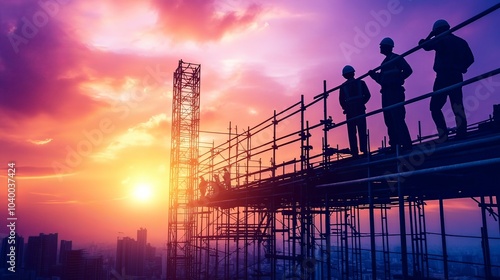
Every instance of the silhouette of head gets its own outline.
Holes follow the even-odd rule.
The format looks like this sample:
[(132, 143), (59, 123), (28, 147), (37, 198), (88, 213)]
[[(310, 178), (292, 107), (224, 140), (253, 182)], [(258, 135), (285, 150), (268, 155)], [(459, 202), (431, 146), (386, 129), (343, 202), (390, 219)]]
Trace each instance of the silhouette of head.
[(382, 39), (380, 43), (380, 53), (386, 55), (387, 55), (391, 54), (394, 46), (394, 42), (391, 38), (387, 37), (386, 37)]
[(433, 35), (438, 35), (450, 29), (450, 25), (449, 24), (446, 20), (440, 19), (433, 24), (433, 27), (432, 32), (435, 34)]
[(342, 70), (342, 76), (347, 79), (352, 78), (353, 78), (355, 73), (355, 69), (350, 65), (346, 65)]

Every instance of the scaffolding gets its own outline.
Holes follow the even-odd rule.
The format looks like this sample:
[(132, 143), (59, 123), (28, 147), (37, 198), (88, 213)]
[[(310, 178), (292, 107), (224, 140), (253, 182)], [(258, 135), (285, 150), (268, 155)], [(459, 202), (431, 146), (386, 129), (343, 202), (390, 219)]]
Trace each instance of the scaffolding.
[[(363, 279), (449, 279), (458, 275), (457, 270), (476, 269), (476, 277), (490, 279), (500, 276), (500, 256), (492, 253), (500, 251), (500, 191), (498, 187), (500, 162), (500, 113), (481, 122), (469, 125), (467, 139), (457, 139), (452, 131), (448, 142), (440, 143), (435, 135), (419, 135), (413, 142), (413, 150), (389, 152), (383, 144), (377, 151), (368, 147), (369, 153), (364, 157), (352, 157), (348, 150), (339, 148), (328, 136), (345, 134), (346, 120), (335, 124), (328, 114), (328, 97), (340, 87), (328, 90), (324, 82), (324, 91), (307, 104), (302, 95), (300, 101), (272, 115), (255, 126), (242, 129), (229, 125), (228, 139), (223, 143), (200, 148), (198, 173), (193, 173), (193, 180), (199, 177), (208, 178), (208, 188), (203, 192), (191, 181), (189, 196), (184, 202), (183, 228), (173, 228), (169, 223), (169, 234), (176, 237), (178, 249), (170, 250), (169, 268), (187, 272), (177, 272), (172, 279)], [(446, 226), (446, 204), (458, 200), (465, 200), (478, 205), (481, 222), (478, 236), (469, 236), (450, 233)], [(405, 106), (500, 74), (500, 67), (434, 92), (365, 114), (368, 118), (398, 106)], [(458, 239), (473, 240), (481, 252), (481, 258), (457, 259), (450, 252), (450, 240)], [(463, 27), (499, 8), (499, 4), (451, 29), (451, 32)], [(306, 112), (322, 112), (322, 119), (314, 122)], [(171, 229), (186, 233), (185, 239), (178, 239)], [(430, 243), (439, 243), (440, 251), (430, 250)], [(401, 55), (406, 56), (420, 50), (419, 46)], [(429, 221), (439, 221), (437, 229), (429, 226)], [(428, 211), (430, 205), (439, 211)], [(172, 206), (181, 207), (170, 199)]]
[(196, 217), (193, 208), (190, 204), (193, 200), (197, 173), (198, 172), (200, 107), (200, 64), (184, 63), (181, 59), (174, 73), (173, 78), (174, 83), (173, 92), (170, 174), (168, 220), (167, 259), (167, 271), (168, 279), (190, 279), (193, 272), (194, 253), (192, 244), (193, 234), (197, 230), (194, 226)]

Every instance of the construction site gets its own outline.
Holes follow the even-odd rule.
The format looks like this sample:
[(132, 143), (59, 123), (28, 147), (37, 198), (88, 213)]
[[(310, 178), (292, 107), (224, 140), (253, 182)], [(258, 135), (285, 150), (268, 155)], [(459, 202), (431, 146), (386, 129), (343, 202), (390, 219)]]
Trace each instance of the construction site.
[[(167, 279), (500, 279), (500, 217), (500, 105), (491, 104), (491, 112), (484, 112), (484, 121), (468, 125), (466, 138), (456, 137), (456, 130), (450, 129), (448, 142), (439, 141), (437, 135), (418, 135), (412, 142), (412, 150), (391, 150), (383, 140), (378, 147), (370, 147), (364, 156), (355, 157), (332, 141), (332, 135), (346, 134), (346, 121), (334, 122), (331, 118), (327, 106), (329, 98), (338, 98), (338, 86), (319, 92), (310, 103), (303, 96), (284, 110), (276, 111), (253, 126), (241, 128), (230, 123), (223, 143), (200, 143), (200, 103), (201, 65), (180, 60), (174, 73), (167, 250)], [(468, 201), (478, 206), (475, 210), (480, 218), (475, 236), (463, 235), (448, 231), (449, 215), (457, 201)], [(392, 108), (419, 102), (429, 102), (429, 98), (500, 75), (500, 68), (485, 69), (484, 73), (434, 92), (422, 93), (419, 97), (366, 113), (367, 119)], [(471, 244), (480, 253), (479, 257), (458, 258), (450, 251), (458, 244)], [(452, 28), (449, 33), (465, 27), (482, 17), (487, 16), (499, 8), (498, 4), (488, 10)], [(406, 56), (422, 50), (418, 46), (400, 55)], [(463, 275), (468, 269), (475, 278), (455, 278)], [(310, 112), (321, 112), (323, 119), (312, 118)], [(368, 128), (368, 144), (372, 142)]]

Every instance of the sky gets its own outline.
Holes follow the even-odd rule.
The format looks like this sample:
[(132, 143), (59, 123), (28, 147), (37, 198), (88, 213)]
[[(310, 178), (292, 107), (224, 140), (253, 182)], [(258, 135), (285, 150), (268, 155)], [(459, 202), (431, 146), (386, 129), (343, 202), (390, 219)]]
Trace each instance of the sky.
[[(119, 235), (133, 236), (140, 227), (148, 228), (148, 241), (158, 246), (164, 244), (167, 236), (168, 184), (173, 74), (180, 59), (201, 65), (201, 131), (226, 132), (229, 123), (243, 127), (252, 126), (271, 116), (274, 110), (281, 110), (299, 101), (302, 94), (308, 103), (323, 90), (323, 80), (330, 89), (342, 83), (341, 68), (347, 64), (353, 65), (358, 76), (378, 66), (384, 58), (379, 52), (379, 40), (389, 36), (395, 40), (394, 52), (402, 54), (428, 35), (435, 20), (443, 18), (454, 26), (499, 2), (497, 1), (433, 1), (427, 0), (341, 1), (335, 0), (313, 1), (287, 0), (268, 1), (196, 0), (191, 1), (131, 0), (3, 0), (0, 12), (0, 120), (0, 176), (6, 180), (8, 162), (16, 164), (16, 202), (17, 232), (25, 237), (42, 233), (58, 232), (61, 239), (73, 240), (76, 244), (90, 242), (114, 242)], [(475, 56), (475, 62), (465, 75), (465, 79), (498, 68), (500, 10), (456, 32), (468, 42)], [(470, 124), (486, 119), (492, 112), (492, 105), (500, 102), (500, 77), (493, 77), (485, 82), (464, 87), (466, 112)], [(432, 70), (434, 53), (420, 51), (406, 57), (414, 72), (405, 83), (407, 99), (431, 92), (435, 74)], [(407, 106), (407, 122), (413, 139), (418, 134), (417, 123), (421, 120), (423, 134), (435, 133), (427, 102)], [(374, 150), (387, 133), (380, 115), (368, 119)], [(366, 107), (370, 111), (381, 107), (379, 86), (369, 79), (365, 79), (373, 96)], [(335, 122), (344, 120), (337, 98), (329, 98), (328, 108)], [(220, 136), (201, 133), (201, 141), (224, 141)], [(341, 134), (332, 138), (341, 147), (347, 147), (347, 135)], [(444, 109), (450, 127), (455, 126), (448, 103)], [(477, 205), (463, 203), (457, 209), (477, 209)], [(0, 191), (2, 199), (8, 194), (5, 186)], [(8, 212), (0, 209), (0, 217), (5, 220)], [(316, 121), (316, 111), (308, 116)], [(0, 234), (8, 234), (4, 227)]]

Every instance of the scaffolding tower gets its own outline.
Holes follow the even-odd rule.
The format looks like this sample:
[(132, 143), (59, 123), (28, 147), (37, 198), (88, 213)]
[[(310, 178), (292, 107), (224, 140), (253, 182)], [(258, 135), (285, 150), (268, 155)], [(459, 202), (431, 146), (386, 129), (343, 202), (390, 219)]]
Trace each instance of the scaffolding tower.
[(200, 64), (187, 63), (180, 60), (178, 66), (173, 75), (173, 95), (171, 141), (170, 177), (169, 192), (168, 234), (167, 245), (167, 279), (190, 279), (190, 270), (193, 266), (193, 251), (190, 243), (195, 229), (193, 211), (189, 206), (194, 197), (193, 193), (198, 171), (198, 156), (200, 112)]

